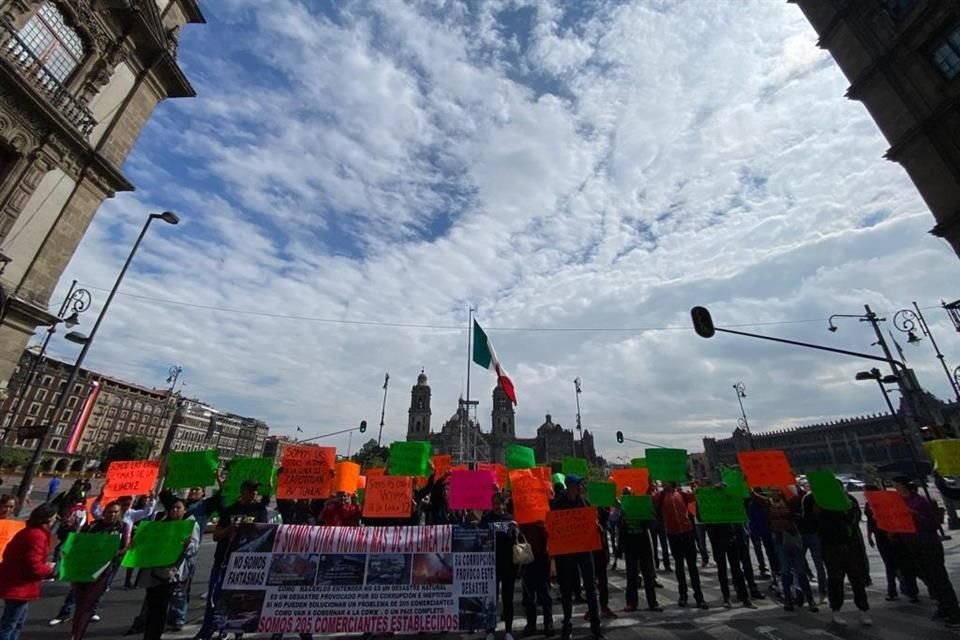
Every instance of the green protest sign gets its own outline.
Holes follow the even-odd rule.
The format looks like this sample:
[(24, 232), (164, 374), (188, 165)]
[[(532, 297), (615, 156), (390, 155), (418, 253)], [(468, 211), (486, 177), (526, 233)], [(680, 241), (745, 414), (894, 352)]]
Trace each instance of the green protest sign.
[(190, 537), (196, 522), (191, 519), (187, 520), (156, 521), (150, 520), (141, 521), (136, 528), (132, 544), (123, 557), (122, 566), (129, 568), (144, 568), (167, 567), (175, 565), (183, 552), (185, 543)]
[(653, 500), (651, 496), (645, 495), (640, 496), (634, 495), (626, 495), (621, 497), (621, 508), (623, 512), (623, 516), (627, 519), (628, 523), (634, 521), (653, 520), (656, 518), (653, 505)]
[(527, 469), (536, 467), (535, 454), (534, 450), (529, 447), (518, 445), (509, 445), (506, 450), (505, 458), (507, 470)]
[(601, 507), (608, 507), (616, 505), (616, 484), (611, 482), (602, 482), (594, 481), (587, 484), (587, 497), (592, 506)]
[(62, 546), (58, 577), (59, 581), (78, 583), (87, 583), (96, 581), (109, 564), (116, 556), (121, 543), (121, 536), (107, 533), (87, 533), (69, 532)]
[(686, 482), (688, 478), (687, 469), (687, 453), (685, 449), (653, 448), (645, 450), (645, 456), (651, 480), (656, 480), (678, 482)]
[(408, 442), (395, 442), (391, 444), (388, 463), (388, 473), (392, 476), (404, 476), (427, 477), (431, 474), (429, 465), (432, 448), (430, 442), (420, 441), (410, 441)]
[(705, 524), (718, 524), (729, 523), (736, 524), (746, 522), (747, 518), (744, 503), (744, 498), (737, 491), (730, 488), (712, 487), (701, 487), (696, 489), (696, 500), (700, 521)]
[(631, 468), (639, 469), (643, 469), (648, 468), (646, 458), (635, 458), (631, 460)]
[(750, 492), (747, 486), (745, 478), (743, 474), (739, 469), (727, 468), (721, 470), (722, 482), (736, 494), (745, 498), (750, 496)]
[(585, 479), (589, 474), (589, 467), (587, 462), (585, 459), (573, 457), (564, 457), (562, 463), (562, 472), (566, 475), (573, 474)]
[(222, 493), (225, 506), (235, 502), (240, 494), (240, 485), (246, 480), (253, 480), (261, 483), (259, 490), (260, 495), (272, 495), (272, 491), (275, 484), (275, 471), (273, 459), (268, 457), (238, 457), (229, 461), (227, 477), (224, 483)]
[(167, 458), (167, 466), (164, 481), (164, 488), (172, 490), (195, 487), (207, 487), (216, 483), (216, 474), (219, 464), (219, 451), (215, 450), (195, 451), (197, 452), (176, 451), (170, 452)]
[(850, 507), (850, 501), (839, 480), (830, 471), (811, 471), (807, 473), (807, 478), (816, 503), (823, 510), (846, 512)]

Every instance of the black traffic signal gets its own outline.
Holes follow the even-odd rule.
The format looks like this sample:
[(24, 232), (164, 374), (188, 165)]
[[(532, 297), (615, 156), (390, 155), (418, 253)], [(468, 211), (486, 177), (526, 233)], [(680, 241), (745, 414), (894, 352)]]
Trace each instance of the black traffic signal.
[(616, 434), (617, 442), (621, 444), (624, 442), (624, 438), (623, 433), (622, 431), (617, 431)]
[(359, 431), (361, 433), (365, 433), (365, 432), (367, 428), (367, 422), (363, 419), (360, 424)]
[(707, 338), (712, 338), (715, 334), (715, 328), (709, 311), (706, 307), (696, 306), (691, 309), (691, 316), (695, 331), (700, 337)]

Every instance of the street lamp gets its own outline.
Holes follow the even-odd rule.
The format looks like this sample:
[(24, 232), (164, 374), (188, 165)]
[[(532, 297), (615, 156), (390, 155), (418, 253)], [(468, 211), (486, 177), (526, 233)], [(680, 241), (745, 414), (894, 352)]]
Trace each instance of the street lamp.
[[(177, 383), (183, 370), (182, 366), (172, 365), (168, 370), (168, 376), (165, 382), (170, 385), (168, 390), (167, 399), (160, 420), (161, 429), (165, 423), (167, 414), (170, 406), (170, 398), (174, 395)], [(172, 447), (176, 431), (173, 424), (174, 416), (169, 426), (161, 448), (160, 454), (165, 460)]]
[(944, 372), (959, 403), (960, 401), (960, 384), (957, 380), (955, 375), (951, 375), (949, 368), (945, 361), (945, 357), (940, 350), (917, 303), (912, 302), (914, 309), (902, 309), (896, 312), (893, 317), (893, 324), (900, 331), (908, 334), (907, 343), (916, 344), (922, 341), (922, 337), (918, 336), (916, 332), (918, 328), (923, 336), (929, 339)]
[[(0, 451), (3, 446), (31, 386), (38, 366), (44, 356), (49, 343), (56, 330), (57, 324), (62, 322), (67, 328), (72, 328), (79, 323), (79, 315), (90, 307), (92, 296), (88, 290), (81, 288), (76, 288), (77, 281), (73, 280), (66, 296), (53, 323), (48, 327), (46, 335), (39, 351), (33, 360), (21, 386), (16, 393), (7, 416), (6, 425), (0, 437)], [(70, 315), (66, 316), (69, 310)]]
[(578, 376), (574, 381), (576, 398), (577, 415), (576, 413), (577, 428), (580, 442), (580, 456), (584, 458), (583, 444), (583, 440), (580, 405), (579, 399), (582, 391), (581, 380)]
[(746, 431), (751, 450), (755, 450), (755, 447), (752, 435), (746, 415), (742, 399), (746, 397), (744, 382), (739, 381), (732, 386), (736, 393), (741, 413), (741, 417), (738, 420), (738, 426)]
[(69, 377), (58, 400), (44, 434), (39, 440), (21, 481), (18, 491), (18, 509), (22, 508), (35, 476), (41, 455), (49, 446), (78, 376), (83, 362), (100, 326), (149, 227), (154, 220), (158, 219), (168, 224), (175, 225), (179, 222), (178, 216), (169, 210), (158, 214), (154, 213), (149, 215), (128, 256), (88, 336), (83, 336), (72, 331), (67, 337), (73, 341), (82, 344), (83, 346), (73, 366)]

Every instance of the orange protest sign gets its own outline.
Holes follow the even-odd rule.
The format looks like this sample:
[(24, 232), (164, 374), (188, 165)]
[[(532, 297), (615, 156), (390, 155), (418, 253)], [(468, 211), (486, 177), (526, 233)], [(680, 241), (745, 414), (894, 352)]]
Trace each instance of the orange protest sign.
[(549, 509), (550, 485), (531, 475), (520, 473), (527, 470), (514, 470), (510, 477), (512, 488), (511, 495), (514, 507), (514, 517), (518, 524), (532, 523), (544, 520)]
[(160, 462), (155, 460), (142, 460), (138, 461), (112, 461), (108, 468), (103, 490), (104, 505), (111, 498), (123, 496), (135, 496), (152, 492), (159, 474)]
[(0, 557), (2, 557), (3, 552), (10, 539), (20, 530), (24, 528), (26, 523), (24, 521), (9, 519), (0, 520)]
[(440, 478), (443, 474), (451, 469), (452, 465), (452, 455), (435, 455), (430, 458), (433, 465), (433, 476), (436, 478)]
[(278, 477), (276, 497), (283, 499), (301, 499), (326, 498), (331, 495), (335, 470), (335, 448), (310, 445), (289, 445), (283, 449), (281, 461), (281, 472)]
[(550, 467), (539, 466), (529, 470), (534, 477), (537, 477), (552, 486), (552, 472)]
[(649, 470), (645, 468), (629, 468), (627, 469), (616, 469), (611, 472), (610, 480), (616, 484), (618, 496), (622, 495), (624, 487), (630, 487), (632, 495), (646, 495), (649, 487)]
[(548, 537), (548, 554), (552, 556), (595, 551), (601, 549), (601, 543), (597, 521), (597, 510), (593, 506), (580, 508), (549, 511), (546, 515), (546, 526)]
[(784, 451), (780, 450), (766, 450), (762, 451), (742, 451), (737, 454), (739, 463), (748, 484), (751, 488), (775, 487), (782, 488), (796, 484), (796, 479)]
[(365, 489), (366, 487), (366, 476), (362, 475), (358, 477), (358, 489)]
[(360, 473), (360, 465), (349, 461), (337, 462), (334, 469), (333, 492), (337, 494), (341, 492), (351, 494), (355, 493), (359, 487)]
[(488, 470), (493, 472), (497, 486), (502, 489), (506, 488), (508, 480), (508, 471), (506, 466), (498, 463), (487, 463), (481, 462), (476, 464), (476, 470)]
[(892, 491), (875, 490), (865, 492), (865, 497), (870, 507), (879, 529), (889, 533), (916, 533), (916, 524), (902, 496)]
[(368, 474), (362, 514), (364, 518), (407, 518), (411, 516), (413, 495), (412, 476), (372, 476)]
[(386, 468), (370, 468), (366, 470), (365, 475), (368, 477), (380, 476), (384, 476), (386, 472)]

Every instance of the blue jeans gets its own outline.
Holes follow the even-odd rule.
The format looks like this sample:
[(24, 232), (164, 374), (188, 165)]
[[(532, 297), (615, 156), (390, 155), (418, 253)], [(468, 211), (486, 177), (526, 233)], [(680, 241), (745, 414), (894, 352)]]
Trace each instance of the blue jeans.
[(821, 598), (827, 594), (827, 578), (822, 555), (822, 549), (818, 534), (814, 533), (812, 534), (802, 534), (804, 553), (805, 555), (808, 550), (814, 563), (817, 577), (818, 589)]
[(5, 600), (5, 604), (3, 612), (0, 618), (0, 640), (18, 640), (27, 616), (28, 606), (28, 602), (19, 600)]
[(803, 550), (802, 541), (799, 534), (795, 534), (795, 539), (789, 534), (779, 531), (773, 531), (772, 534), (780, 567), (781, 582), (783, 590), (783, 594), (786, 604), (794, 604), (794, 594), (792, 588), (795, 577), (805, 600), (812, 604), (814, 603), (812, 592), (806, 573), (803, 561)]

